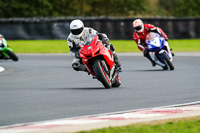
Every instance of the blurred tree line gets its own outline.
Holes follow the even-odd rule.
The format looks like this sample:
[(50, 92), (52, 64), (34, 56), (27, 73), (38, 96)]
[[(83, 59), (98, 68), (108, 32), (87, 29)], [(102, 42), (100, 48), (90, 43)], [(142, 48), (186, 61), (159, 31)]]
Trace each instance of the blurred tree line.
[(57, 17), (80, 16), (103, 16), (126, 17), (155, 17), (159, 16), (164, 17), (171, 17), (169, 16), (178, 17), (199, 17), (200, 15), (199, 4), (200, 6), (200, 0), (0, 0), (0, 18), (21, 17)]

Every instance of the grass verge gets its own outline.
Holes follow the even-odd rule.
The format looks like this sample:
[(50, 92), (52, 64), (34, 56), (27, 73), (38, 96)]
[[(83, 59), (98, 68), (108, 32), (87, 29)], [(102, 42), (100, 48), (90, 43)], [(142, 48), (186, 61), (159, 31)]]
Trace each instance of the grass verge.
[(112, 127), (101, 129), (94, 130), (88, 131), (82, 131), (77, 133), (199, 133), (200, 131), (200, 116), (198, 117), (194, 117), (177, 119), (161, 121), (157, 121), (152, 123), (148, 122), (147, 124), (137, 124), (121, 127)]
[[(13, 41), (9, 40), (8, 42), (9, 46), (13, 49), (15, 53), (69, 53), (69, 49), (66, 40), (17, 40)], [(193, 52), (200, 51), (200, 39), (195, 39), (191, 40), (169, 40), (170, 48), (172, 48), (174, 52), (185, 52), (183, 51)], [(139, 51), (136, 44), (133, 40), (111, 40), (110, 42), (115, 45), (116, 51), (117, 52), (139, 52)]]

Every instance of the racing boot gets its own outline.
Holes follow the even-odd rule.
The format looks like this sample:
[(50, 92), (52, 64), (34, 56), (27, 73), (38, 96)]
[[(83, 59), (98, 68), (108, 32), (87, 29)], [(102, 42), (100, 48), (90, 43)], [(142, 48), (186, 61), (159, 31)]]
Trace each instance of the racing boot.
[(77, 71), (81, 71), (88, 72), (89, 73), (86, 67), (82, 64), (78, 62), (76, 62), (72, 64), (72, 68)]
[(115, 48), (113, 44), (112, 46), (112, 44), (108, 42), (107, 46), (106, 47), (110, 50), (114, 57), (114, 63), (116, 64), (117, 68), (117, 69), (120, 73), (122, 71), (121, 68), (121, 64), (118, 58), (116, 53), (115, 52)]
[(146, 56), (148, 60), (149, 59), (151, 62), (153, 67), (157, 66), (156, 65), (155, 61), (153, 61), (149, 55), (150, 54), (146, 54), (145, 58)]
[(168, 70), (168, 66), (166, 64), (163, 68), (162, 66), (163, 70)]
[(176, 56), (175, 55), (172, 51), (172, 49), (170, 49), (172, 56)]
[(151, 62), (153, 67), (157, 66), (156, 65), (156, 63), (152, 60)]
[(114, 58), (114, 63), (116, 64), (117, 68), (119, 71), (120, 73), (122, 71), (121, 66), (121, 64), (116, 54), (117, 53), (113, 54)]

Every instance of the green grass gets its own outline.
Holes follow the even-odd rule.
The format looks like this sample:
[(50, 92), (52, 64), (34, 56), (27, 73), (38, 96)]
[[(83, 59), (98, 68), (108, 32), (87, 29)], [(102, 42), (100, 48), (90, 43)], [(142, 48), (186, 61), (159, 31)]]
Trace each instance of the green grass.
[[(182, 52), (186, 51), (190, 52), (191, 51), (195, 52), (196, 51), (200, 51), (200, 39), (195, 39), (191, 40), (169, 40), (169, 44), (171, 49), (173, 49), (174, 52)], [(128, 40), (122, 40), (124, 41), (118, 40), (120, 41), (109, 41), (116, 47), (116, 51), (119, 52), (139, 52), (139, 51), (135, 42), (136, 41)]]
[(88, 131), (82, 131), (77, 133), (199, 133), (200, 131), (200, 119), (196, 120), (181, 120), (174, 122), (167, 122), (163, 124), (147, 124), (133, 125), (121, 127), (112, 127), (101, 129), (94, 130)]
[[(9, 40), (8, 42), (9, 46), (13, 49), (15, 53), (69, 53), (69, 49), (66, 40), (17, 40), (13, 41)], [(196, 39), (192, 40), (169, 40), (170, 48), (172, 48), (174, 52), (193, 51), (200, 51), (200, 39)], [(132, 40), (111, 40), (110, 42), (115, 45), (116, 51), (117, 52), (139, 52), (138, 47), (137, 49), (136, 43)]]
[(12, 49), (13, 49), (15, 53), (64, 53), (69, 52), (69, 47), (68, 49), (67, 41), (63, 40), (18, 40), (14, 41), (7, 41), (7, 42)]

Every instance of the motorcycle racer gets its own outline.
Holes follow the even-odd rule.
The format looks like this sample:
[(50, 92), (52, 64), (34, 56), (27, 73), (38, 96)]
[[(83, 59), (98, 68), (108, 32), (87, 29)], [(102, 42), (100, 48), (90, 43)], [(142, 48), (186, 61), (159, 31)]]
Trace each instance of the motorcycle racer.
[[(6, 43), (7, 46), (7, 41), (6, 40), (2, 34), (0, 34), (0, 50), (2, 46), (3, 48)], [(8, 58), (4, 57), (0, 52), (0, 59), (5, 59), (3, 58), (7, 59)]]
[(0, 36), (0, 46), (5, 43), (7, 44), (7, 43), (3, 35), (1, 33)]
[(151, 62), (153, 67), (154, 66), (157, 64), (150, 58), (150, 55), (148, 53), (147, 45), (145, 41), (146, 40), (146, 36), (151, 32), (155, 32), (161, 35), (165, 40), (166, 45), (170, 45), (168, 43), (168, 38), (166, 34), (164, 33), (162, 29), (151, 24), (144, 24), (141, 19), (137, 19), (133, 21), (133, 27), (135, 30), (133, 34), (133, 38), (137, 44), (138, 49), (142, 51), (144, 56), (145, 57), (149, 59)]
[(14, 61), (18, 61), (18, 58), (11, 48), (9, 47), (5, 38), (1, 33), (0, 36), (0, 59), (6, 59), (4, 60), (11, 59)]
[(106, 34), (102, 33), (98, 33), (97, 31), (90, 27), (84, 27), (84, 25), (82, 21), (78, 19), (74, 19), (70, 24), (70, 28), (71, 32), (68, 37), (67, 39), (68, 45), (70, 49), (70, 53), (74, 58), (72, 62), (72, 66), (74, 70), (79, 71), (87, 71), (86, 67), (82, 64), (82, 60), (80, 59), (79, 54), (80, 44), (84, 44), (86, 43), (88, 38), (93, 35), (98, 35), (99, 39), (101, 40), (105, 47), (106, 47), (110, 50), (114, 57), (114, 61), (117, 66), (121, 72), (121, 63), (120, 63), (118, 58), (115, 52), (115, 48), (111, 43), (110, 45), (109, 40)]

